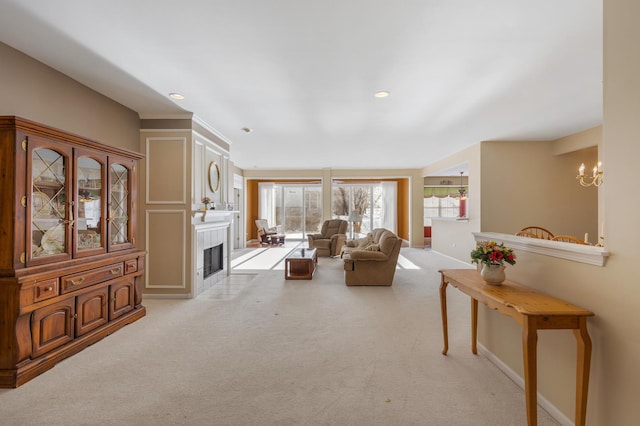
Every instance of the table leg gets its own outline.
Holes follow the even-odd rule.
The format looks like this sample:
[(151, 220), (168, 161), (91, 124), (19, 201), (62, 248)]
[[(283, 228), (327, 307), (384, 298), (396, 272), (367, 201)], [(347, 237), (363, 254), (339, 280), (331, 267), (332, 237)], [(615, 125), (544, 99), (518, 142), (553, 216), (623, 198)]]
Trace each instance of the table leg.
[(523, 346), (524, 376), (525, 388), (526, 408), (528, 425), (532, 426), (537, 424), (537, 325), (535, 316), (524, 315), (522, 340)]
[(590, 371), (590, 365), (592, 345), (586, 326), (587, 317), (580, 317), (580, 328), (573, 331), (577, 341), (577, 360), (576, 383), (576, 401), (575, 426), (584, 426), (586, 421), (586, 413), (588, 390)]
[(472, 339), (471, 343), (472, 353), (477, 355), (477, 326), (478, 306), (478, 302), (475, 298), (471, 298), (471, 337)]
[(442, 323), (444, 346), (442, 353), (446, 355), (448, 351), (448, 337), (447, 314), (447, 310), (446, 293), (447, 283), (445, 280), (443, 274), (440, 289), (440, 299), (441, 307)]

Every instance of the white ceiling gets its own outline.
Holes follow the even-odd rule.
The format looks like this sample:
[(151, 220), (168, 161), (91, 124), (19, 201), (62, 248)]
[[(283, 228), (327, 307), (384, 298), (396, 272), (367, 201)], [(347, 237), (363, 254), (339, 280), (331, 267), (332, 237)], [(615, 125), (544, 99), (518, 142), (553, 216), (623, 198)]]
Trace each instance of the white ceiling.
[[(142, 118), (174, 117), (192, 113), (231, 141), (231, 159), (242, 169), (353, 168), (420, 168), (482, 140), (552, 140), (602, 123), (602, 0), (185, 0), (119, 0), (91, 1), (69, 0), (0, 0), (0, 40), (138, 112)], [(168, 99), (169, 92), (178, 92), (187, 97), (180, 102)], [(381, 100), (372, 95), (382, 89), (392, 94)], [(254, 129), (251, 133), (242, 132), (243, 127)]]

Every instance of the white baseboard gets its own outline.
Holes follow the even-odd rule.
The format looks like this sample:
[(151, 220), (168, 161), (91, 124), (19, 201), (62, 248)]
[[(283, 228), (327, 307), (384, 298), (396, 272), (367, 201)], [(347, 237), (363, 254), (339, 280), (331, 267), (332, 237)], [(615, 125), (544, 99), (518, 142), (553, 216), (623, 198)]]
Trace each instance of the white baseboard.
[(431, 249), (432, 252), (437, 254), (441, 256), (457, 262), (462, 266), (463, 266), (469, 269), (475, 269), (478, 265), (474, 265), (469, 262), (465, 262), (459, 259), (449, 255), (433, 249)]
[(193, 298), (191, 294), (169, 294), (147, 293), (143, 293), (142, 295), (143, 299), (188, 299)]
[[(524, 379), (520, 376), (485, 347), (479, 343), (477, 344), (478, 352), (484, 356), (521, 388), (524, 390)], [(574, 422), (568, 418), (559, 410), (538, 392), (537, 397), (537, 402), (544, 410), (563, 426), (575, 426)]]

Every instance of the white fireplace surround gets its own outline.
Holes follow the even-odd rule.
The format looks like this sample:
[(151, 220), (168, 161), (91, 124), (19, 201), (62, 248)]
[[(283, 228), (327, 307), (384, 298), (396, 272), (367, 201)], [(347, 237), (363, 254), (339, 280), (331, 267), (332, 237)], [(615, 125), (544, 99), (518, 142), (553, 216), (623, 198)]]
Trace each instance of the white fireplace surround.
[[(208, 210), (206, 211), (194, 211), (192, 215), (193, 248), (191, 269), (193, 289), (190, 297), (197, 297), (197, 296), (228, 276), (231, 269), (232, 230), (233, 218), (237, 211), (215, 210)], [(204, 267), (204, 250), (223, 243), (223, 269), (204, 279), (203, 271)]]

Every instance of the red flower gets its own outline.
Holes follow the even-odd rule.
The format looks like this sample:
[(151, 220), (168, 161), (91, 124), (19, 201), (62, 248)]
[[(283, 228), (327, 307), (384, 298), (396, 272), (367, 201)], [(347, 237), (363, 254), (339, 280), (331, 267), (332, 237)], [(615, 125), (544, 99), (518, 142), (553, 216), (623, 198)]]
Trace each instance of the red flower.
[(506, 256), (506, 260), (511, 263), (512, 261), (513, 263), (515, 259), (515, 255), (514, 253), (510, 253)]
[(496, 262), (497, 263), (501, 262), (504, 256), (501, 250), (495, 250), (489, 254), (489, 257), (492, 262)]

